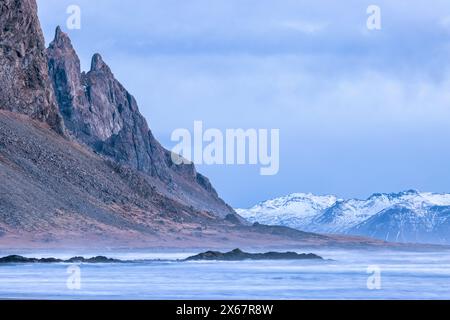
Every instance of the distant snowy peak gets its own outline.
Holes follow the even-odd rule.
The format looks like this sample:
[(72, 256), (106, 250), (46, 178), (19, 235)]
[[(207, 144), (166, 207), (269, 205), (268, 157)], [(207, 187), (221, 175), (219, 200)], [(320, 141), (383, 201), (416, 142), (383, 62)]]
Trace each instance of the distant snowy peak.
[[(311, 194), (297, 193), (263, 202), (249, 209), (237, 209), (238, 213), (249, 221), (266, 224), (287, 226), (306, 231), (329, 233), (339, 233), (371, 236), (385, 240), (411, 241), (420, 242), (422, 238), (426, 241), (432, 239), (433, 235), (423, 233), (437, 232), (433, 230), (450, 233), (445, 227), (449, 225), (446, 214), (450, 213), (450, 194), (422, 193), (415, 190), (409, 190), (401, 193), (380, 193), (374, 194), (365, 200), (353, 199), (344, 200), (332, 195), (318, 196)], [(442, 236), (438, 236), (437, 242), (442, 243)]]
[(287, 196), (265, 201), (249, 209), (236, 209), (237, 213), (241, 215), (251, 222), (258, 222), (266, 224), (300, 227), (315, 217), (318, 213), (330, 207), (338, 201), (337, 197), (333, 196), (318, 196), (311, 194), (295, 193)]
[(266, 201), (259, 204), (249, 210), (259, 211), (260, 210), (275, 210), (275, 211), (280, 209), (285, 210), (287, 209), (294, 210), (297, 212), (300, 210), (304, 211), (305, 210), (309, 211), (312, 210), (321, 210), (325, 208), (329, 207), (335, 203), (338, 199), (334, 196), (318, 196), (311, 194), (295, 193), (290, 195)]

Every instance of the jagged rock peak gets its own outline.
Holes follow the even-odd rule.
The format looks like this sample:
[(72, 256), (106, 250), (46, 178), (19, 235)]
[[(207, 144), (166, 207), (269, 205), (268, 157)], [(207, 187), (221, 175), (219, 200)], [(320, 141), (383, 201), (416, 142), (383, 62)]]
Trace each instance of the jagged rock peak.
[(71, 41), (68, 35), (62, 31), (61, 27), (59, 26), (58, 26), (55, 31), (55, 36), (53, 42), (49, 45), (52, 46), (65, 47), (67, 46), (72, 47)]
[(50, 44), (47, 50), (47, 54), (49, 62), (51, 65), (52, 59), (61, 60), (61, 62), (65, 62), (68, 60), (75, 60), (76, 64), (80, 65), (78, 56), (73, 46), (70, 38), (67, 34), (63, 32), (59, 26), (56, 29), (54, 39)]
[(108, 72), (111, 73), (111, 71), (109, 67), (104, 61), (102, 57), (99, 53), (95, 53), (92, 58), (91, 65), (91, 72), (100, 71)]
[(54, 40), (50, 44), (47, 50), (48, 68), (60, 111), (64, 119), (65, 126), (73, 133), (75, 129), (75, 122), (80, 115), (78, 109), (82, 106), (86, 104), (85, 94), (82, 85), (82, 80), (80, 68), (80, 61), (78, 56), (73, 47), (69, 36), (58, 27), (55, 32)]
[(164, 193), (203, 211), (212, 212), (216, 215), (224, 217), (235, 212), (221, 200), (207, 178), (197, 173), (193, 164), (176, 166), (171, 161), (171, 153), (162, 147), (152, 134), (145, 119), (140, 113), (136, 100), (116, 78), (99, 53), (94, 54), (91, 63), (91, 71), (81, 74), (79, 60), (66, 35), (58, 28), (55, 35), (55, 42), (48, 48), (49, 67), (59, 106), (67, 127), (73, 136), (97, 152), (111, 159), (118, 164), (127, 166), (144, 173), (159, 184), (164, 184)]

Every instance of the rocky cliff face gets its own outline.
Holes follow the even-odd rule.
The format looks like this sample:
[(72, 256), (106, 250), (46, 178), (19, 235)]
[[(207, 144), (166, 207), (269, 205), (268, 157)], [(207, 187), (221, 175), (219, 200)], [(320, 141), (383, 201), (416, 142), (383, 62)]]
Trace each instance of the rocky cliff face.
[(0, 109), (12, 111), (28, 115), (35, 119), (45, 121), (57, 131), (63, 134), (63, 125), (61, 120), (48, 76), (47, 61), (45, 53), (45, 43), (36, 12), (36, 5), (35, 0), (1, 0), (0, 5)]
[(102, 156), (105, 160), (115, 164), (123, 176), (131, 178), (136, 170), (148, 176), (148, 182), (168, 203), (172, 201), (185, 205), (194, 212), (209, 212), (222, 219), (236, 213), (220, 199), (207, 178), (197, 173), (193, 165), (176, 166), (171, 161), (170, 153), (161, 146), (151, 133), (144, 117), (140, 114), (135, 99), (115, 78), (112, 72), (98, 53), (93, 56), (91, 69), (88, 73), (81, 72), (79, 59), (68, 36), (58, 28), (54, 40), (47, 50), (37, 15), (36, 0), (0, 0), (0, 109), (10, 112), (22, 114), (36, 120), (48, 123), (56, 133), (76, 140)]
[(163, 148), (154, 137), (148, 126), (144, 117), (140, 114), (136, 100), (122, 85), (115, 77), (111, 70), (98, 53), (92, 57), (91, 68), (87, 73), (81, 72), (79, 59), (68, 36), (58, 26), (54, 39), (47, 50), (49, 71), (52, 80), (60, 111), (67, 127), (71, 134), (97, 152), (112, 159), (119, 164), (128, 166), (149, 175), (159, 182), (165, 193), (194, 207), (213, 212), (221, 217), (225, 217), (230, 214), (234, 214), (233, 210), (221, 200), (207, 178), (197, 173), (193, 165), (176, 165), (172, 163), (171, 153)]

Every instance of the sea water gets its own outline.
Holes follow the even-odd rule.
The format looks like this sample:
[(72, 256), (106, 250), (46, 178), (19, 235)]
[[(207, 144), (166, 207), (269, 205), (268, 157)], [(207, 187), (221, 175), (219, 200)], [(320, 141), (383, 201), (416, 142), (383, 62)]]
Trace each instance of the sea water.
[[(137, 261), (122, 263), (92, 264), (8, 264), (0, 265), (0, 299), (450, 299), (450, 251), (438, 251), (418, 252), (346, 250), (318, 251), (313, 252), (325, 257), (324, 261), (303, 260), (291, 261), (246, 261), (230, 262), (212, 261), (184, 262), (179, 260), (198, 252), (186, 253), (152, 253), (132, 252), (112, 253), (107, 256), (111, 257)], [(25, 257), (50, 257), (69, 258), (71, 254), (39, 253), (26, 252)], [(78, 270), (79, 286), (69, 286), (74, 268)]]

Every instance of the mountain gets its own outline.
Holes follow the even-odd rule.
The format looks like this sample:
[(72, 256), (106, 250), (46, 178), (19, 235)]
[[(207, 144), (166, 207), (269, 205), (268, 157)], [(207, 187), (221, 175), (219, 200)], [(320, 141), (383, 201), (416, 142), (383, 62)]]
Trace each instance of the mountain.
[(58, 27), (49, 48), (45, 48), (44, 40), (37, 15), (36, 0), (1, 0), (0, 6), (0, 249), (26, 248), (119, 247), (194, 247), (223, 248), (241, 246), (368, 246), (387, 246), (385, 242), (356, 237), (325, 236), (284, 227), (248, 223), (220, 198), (207, 178), (197, 172), (193, 164), (174, 165), (171, 160), (171, 153), (163, 148), (152, 134), (144, 117), (140, 114), (136, 100), (115, 77), (111, 69), (98, 53), (93, 55), (89, 72), (81, 72), (79, 59), (67, 35)]
[(310, 224), (312, 220), (318, 213), (323, 211), (336, 203), (337, 198), (333, 196), (317, 196), (310, 194), (305, 194), (298, 193), (266, 201), (259, 204), (250, 209), (236, 209), (237, 212), (251, 222), (257, 222), (265, 224), (287, 226), (300, 229), (306, 225)]
[(64, 131), (62, 119), (59, 112), (48, 74), (44, 39), (37, 15), (36, 0), (2, 0), (0, 4), (0, 109), (26, 114), (35, 119), (47, 122), (51, 127), (60, 133)]
[(261, 203), (249, 209), (236, 209), (238, 213), (252, 222), (258, 222), (266, 224), (279, 225), (295, 228), (303, 231), (364, 236), (389, 241), (446, 244), (450, 244), (450, 194), (421, 193), (414, 190), (404, 192), (385, 194), (377, 193), (365, 200), (351, 199), (345, 200), (332, 196), (317, 196), (310, 194), (295, 194)]
[[(320, 246), (375, 247), (400, 246), (376, 240), (352, 236), (323, 235), (280, 226), (270, 226), (246, 221), (219, 197), (209, 180), (197, 172), (193, 164), (174, 165), (171, 160), (171, 153), (159, 144), (139, 110), (136, 100), (115, 77), (111, 69), (99, 54), (93, 54), (90, 71), (81, 72), (79, 59), (67, 34), (58, 27), (49, 48), (45, 48), (44, 40), (37, 15), (36, 0), (1, 0), (0, 5), (0, 242), (0, 249), (29, 248), (64, 248), (81, 247), (98, 248), (199, 247), (206, 248), (259, 247)], [(311, 197), (309, 215), (330, 206), (336, 199)]]
[[(178, 240), (189, 243), (189, 239), (197, 240), (204, 234), (210, 234), (212, 239), (222, 230), (245, 223), (218, 195), (207, 178), (196, 172), (194, 165), (174, 166), (170, 160), (171, 154), (156, 141), (139, 111), (135, 99), (117, 80), (99, 54), (93, 56), (91, 70), (87, 73), (81, 73), (79, 60), (69, 38), (58, 27), (54, 39), (49, 48), (45, 48), (44, 40), (37, 14), (36, 0), (4, 0), (0, 5), (0, 198), (0, 233), (2, 245), (30, 243), (97, 241), (121, 243)], [(225, 232), (219, 238), (225, 238)]]
[(76, 140), (86, 145), (96, 152), (107, 157), (117, 163), (135, 169), (152, 177), (161, 192), (170, 197), (224, 218), (228, 215), (235, 215), (234, 211), (221, 199), (207, 178), (197, 172), (193, 164), (174, 165), (171, 158), (171, 153), (160, 145), (151, 132), (145, 119), (140, 113), (136, 100), (115, 77), (108, 65), (104, 62), (100, 54), (93, 54), (91, 68), (87, 73), (80, 71), (80, 61), (68, 36), (57, 27), (54, 39), (47, 50), (49, 72), (59, 107), (67, 129)]

